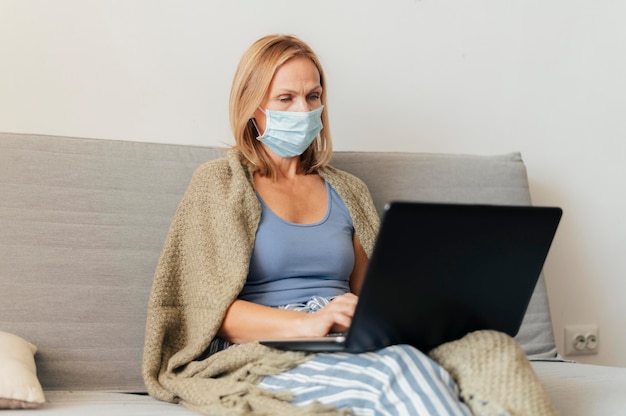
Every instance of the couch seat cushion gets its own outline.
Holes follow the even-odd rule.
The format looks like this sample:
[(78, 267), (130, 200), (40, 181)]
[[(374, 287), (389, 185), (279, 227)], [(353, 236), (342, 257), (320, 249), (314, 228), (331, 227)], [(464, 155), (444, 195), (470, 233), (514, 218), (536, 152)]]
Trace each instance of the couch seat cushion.
[(143, 394), (133, 394), (110, 392), (88, 391), (46, 391), (47, 403), (37, 409), (2, 411), (2, 416), (82, 416), (86, 415), (93, 416), (183, 416), (198, 415), (180, 405), (163, 402)]
[(626, 384), (626, 368), (593, 365), (570, 362), (545, 361), (531, 363), (543, 385), (560, 415), (575, 416), (597, 415), (614, 416), (626, 414), (624, 397)]

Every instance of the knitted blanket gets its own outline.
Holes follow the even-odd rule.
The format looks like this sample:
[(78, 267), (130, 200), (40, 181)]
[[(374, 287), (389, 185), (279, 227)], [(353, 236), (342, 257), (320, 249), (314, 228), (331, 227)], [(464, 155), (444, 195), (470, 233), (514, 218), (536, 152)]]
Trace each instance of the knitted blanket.
[[(148, 308), (143, 361), (143, 377), (149, 393), (158, 399), (181, 404), (206, 415), (330, 415), (341, 414), (334, 409), (316, 404), (297, 409), (288, 403), (290, 394), (272, 394), (257, 387), (257, 383), (266, 375), (282, 372), (310, 358), (308, 354), (270, 349), (255, 342), (227, 349), (207, 357), (202, 355), (218, 331), (229, 306), (237, 297), (245, 283), (256, 231), (260, 220), (261, 207), (253, 187), (252, 172), (243, 161), (239, 151), (231, 150), (225, 159), (208, 162), (195, 172), (171, 224), (156, 270)], [(320, 171), (320, 175), (331, 184), (344, 201), (351, 215), (357, 235), (366, 252), (371, 254), (379, 224), (379, 219), (365, 184), (350, 174), (329, 167)], [(476, 391), (486, 400), (492, 402), (491, 392), (469, 388), (480, 376), (476, 369), (458, 366), (459, 377), (469, 374), (467, 387), (460, 381), (461, 391)], [(439, 359), (457, 353), (441, 349)], [(472, 347), (472, 354), (481, 357), (480, 348)], [(527, 362), (520, 359), (519, 364), (532, 371)], [(511, 370), (507, 368), (500, 376), (506, 378)], [(500, 403), (500, 396), (493, 396)]]
[(514, 339), (507, 335), (496, 331), (483, 330), (471, 333), (459, 340), (444, 344), (431, 351), (429, 355), (449, 372), (459, 386), (461, 399), (469, 406), (473, 414), (481, 416), (521, 415), (557, 415), (541, 383), (530, 365), (524, 352)]

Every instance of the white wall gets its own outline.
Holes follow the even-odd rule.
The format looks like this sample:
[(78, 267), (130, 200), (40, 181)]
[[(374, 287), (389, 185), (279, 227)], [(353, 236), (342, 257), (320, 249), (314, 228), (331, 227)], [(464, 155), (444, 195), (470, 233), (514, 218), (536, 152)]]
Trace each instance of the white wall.
[(626, 252), (626, 221), (621, 210), (626, 204), (622, 181), (626, 174), (622, 159), (626, 149), (626, 2), (615, 0), (396, 0), (390, 1), (356, 0), (301, 2), (286, 0), (209, 1), (201, 0), (55, 0), (0, 0), (0, 131), (20, 132), (207, 145), (231, 144), (226, 103), (232, 75), (243, 50), (261, 35), (277, 32), (297, 34), (320, 54), (329, 79), (329, 107), (336, 149), (453, 152), (488, 154), (520, 150), (527, 163), (535, 204), (561, 205), (566, 212), (545, 269), (559, 348), (562, 352), (564, 324), (595, 323), (600, 324), (600, 354), (578, 359), (585, 362), (626, 366)]

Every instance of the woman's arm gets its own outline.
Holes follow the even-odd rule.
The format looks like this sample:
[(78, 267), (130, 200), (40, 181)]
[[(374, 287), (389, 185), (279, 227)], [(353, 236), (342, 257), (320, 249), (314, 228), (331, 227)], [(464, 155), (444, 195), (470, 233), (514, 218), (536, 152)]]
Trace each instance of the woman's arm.
[(357, 298), (353, 293), (347, 293), (333, 299), (329, 304), (317, 312), (309, 313), (273, 308), (242, 300), (235, 300), (228, 309), (220, 330), (218, 334), (223, 338), (235, 343), (242, 343), (264, 339), (271, 339), (324, 336), (331, 332), (345, 332), (350, 325), (356, 304)]
[(354, 234), (353, 241), (355, 257), (355, 264), (352, 273), (350, 277), (350, 288), (352, 293), (358, 295), (360, 291), (367, 266), (368, 261), (368, 257), (357, 236), (355, 232)]

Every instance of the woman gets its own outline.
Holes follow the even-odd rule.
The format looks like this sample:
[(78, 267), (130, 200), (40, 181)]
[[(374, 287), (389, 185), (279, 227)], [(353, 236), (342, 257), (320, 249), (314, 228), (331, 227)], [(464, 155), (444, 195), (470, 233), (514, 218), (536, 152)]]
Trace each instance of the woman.
[[(356, 233), (352, 232), (348, 213), (337, 194), (318, 173), (327, 163), (331, 155), (331, 144), (325, 103), (323, 71), (313, 52), (299, 40), (283, 37), (267, 37), (256, 43), (244, 56), (235, 77), (230, 103), (231, 122), (237, 145), (253, 172), (253, 184), (263, 208), (261, 226), (257, 232), (248, 279), (240, 296), (229, 308), (219, 334), (232, 342), (242, 343), (269, 337), (287, 337), (325, 335), (331, 331), (344, 331), (350, 323), (367, 258)], [(335, 298), (320, 312), (310, 315), (268, 307), (304, 302), (313, 295)], [(367, 226), (373, 231), (377, 225), (372, 206), (366, 208), (370, 210)], [(338, 208), (329, 212), (329, 204), (334, 198)], [(333, 233), (339, 238), (329, 238), (328, 233)], [(329, 213), (334, 216), (325, 222)]]
[(380, 223), (368, 190), (358, 178), (328, 166), (332, 150), (326, 105), (325, 76), (317, 57), (307, 45), (295, 37), (274, 35), (257, 40), (245, 53), (235, 74), (230, 100), (231, 126), (237, 143), (225, 159), (209, 162), (196, 171), (174, 218), (156, 272), (148, 314), (144, 360), (144, 378), (150, 394), (161, 399), (180, 403), (206, 414), (332, 414), (342, 408), (356, 414), (471, 414), (467, 406), (459, 400), (457, 384), (441, 366), (411, 346), (393, 346), (373, 353), (308, 355), (270, 349), (257, 344), (259, 339), (325, 335), (345, 331), (350, 325), (367, 261)]

